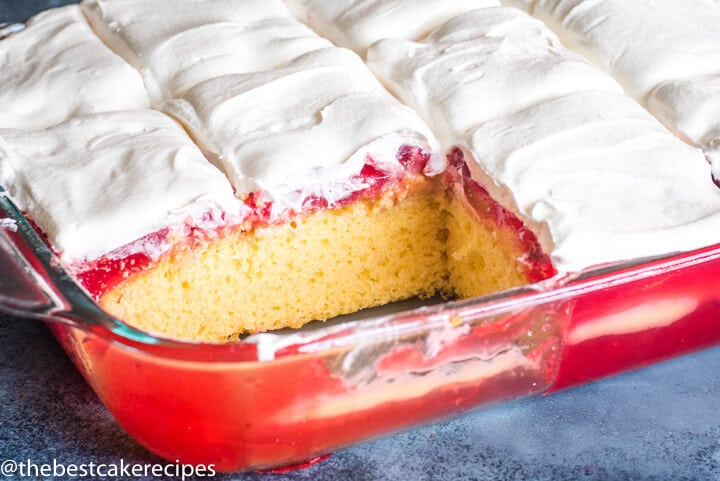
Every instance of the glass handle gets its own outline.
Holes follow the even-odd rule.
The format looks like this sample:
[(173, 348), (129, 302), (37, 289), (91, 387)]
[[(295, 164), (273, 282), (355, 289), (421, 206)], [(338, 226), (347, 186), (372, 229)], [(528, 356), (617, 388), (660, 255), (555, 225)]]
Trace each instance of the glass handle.
[(8, 314), (25, 317), (43, 317), (57, 307), (57, 301), (42, 287), (46, 284), (41, 277), (11, 240), (10, 235), (13, 229), (12, 224), (8, 219), (0, 219), (0, 311)]
[(0, 185), (0, 312), (23, 318), (33, 318), (53, 322), (58, 322), (81, 328), (102, 328), (125, 339), (148, 344), (163, 344), (165, 341), (129, 326), (101, 309), (89, 295), (63, 267), (52, 251), (43, 241), (17, 207), (11, 201)]

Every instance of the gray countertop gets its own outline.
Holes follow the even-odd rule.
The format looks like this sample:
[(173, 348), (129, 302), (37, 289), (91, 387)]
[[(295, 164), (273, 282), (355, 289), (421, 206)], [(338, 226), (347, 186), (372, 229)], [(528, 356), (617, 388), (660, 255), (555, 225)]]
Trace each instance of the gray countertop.
[[(607, 480), (720, 480), (720, 347), (552, 396), (525, 399), (484, 409), (449, 422), (437, 424), (341, 450), (328, 459), (309, 468), (277, 475), (219, 475), (214, 479), (315, 480)], [(73, 463), (164, 463), (123, 432), (78, 373), (43, 324), (0, 316), (0, 460)], [(0, 0), (0, 22), (23, 20), (41, 9), (71, 2), (60, 0)]]

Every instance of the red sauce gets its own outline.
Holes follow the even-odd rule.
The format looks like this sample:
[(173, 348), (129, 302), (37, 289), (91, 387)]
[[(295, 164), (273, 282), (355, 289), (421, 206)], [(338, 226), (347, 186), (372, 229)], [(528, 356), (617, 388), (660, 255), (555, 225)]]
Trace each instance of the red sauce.
[(146, 253), (135, 253), (123, 258), (117, 259), (102, 258), (83, 271), (76, 274), (78, 280), (90, 293), (93, 297), (98, 298), (109, 289), (117, 285), (123, 280), (129, 276), (146, 268), (153, 261)]

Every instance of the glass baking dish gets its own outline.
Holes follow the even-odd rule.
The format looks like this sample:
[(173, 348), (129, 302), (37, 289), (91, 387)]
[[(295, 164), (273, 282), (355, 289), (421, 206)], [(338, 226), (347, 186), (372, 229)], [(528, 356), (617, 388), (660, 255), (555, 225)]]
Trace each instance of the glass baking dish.
[(547, 393), (720, 343), (720, 245), (682, 254), (595, 270), (575, 277), (558, 278), (480, 298), (415, 307), (392, 306), (389, 314), (375, 310), (299, 330), (256, 334), (241, 341), (222, 345), (182, 342), (157, 337), (135, 330), (103, 312), (66, 272), (28, 222), (0, 190), (0, 312), (45, 320), (74, 363), (122, 427), (146, 448), (171, 461), (214, 465), (221, 471), (258, 470), (301, 462), (350, 444), (458, 414), (481, 405), (529, 395)]

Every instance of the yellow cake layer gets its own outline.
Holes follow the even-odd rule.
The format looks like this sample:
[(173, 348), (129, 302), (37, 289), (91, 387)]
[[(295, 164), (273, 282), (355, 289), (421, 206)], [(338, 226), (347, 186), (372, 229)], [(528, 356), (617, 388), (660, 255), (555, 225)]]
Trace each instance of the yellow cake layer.
[(101, 305), (114, 315), (139, 328), (171, 337), (210, 341), (226, 340), (232, 334), (300, 326), (312, 320), (322, 320), (370, 307), (416, 296), (431, 296), (447, 288), (443, 213), (444, 194), (426, 183), (404, 199), (379, 203), (360, 201), (342, 209), (321, 211), (296, 219), (291, 223), (259, 229), (251, 233), (234, 232), (200, 249), (178, 251), (165, 257), (155, 267), (134, 275), (102, 297)]
[(452, 196), (447, 205), (447, 228), (449, 233), (446, 248), (450, 289), (457, 298), (470, 298), (525, 284), (527, 280), (524, 268), (517, 260), (524, 254), (519, 249), (516, 238), (517, 233), (507, 228), (500, 228), (492, 221), (479, 218), (459, 198)]

